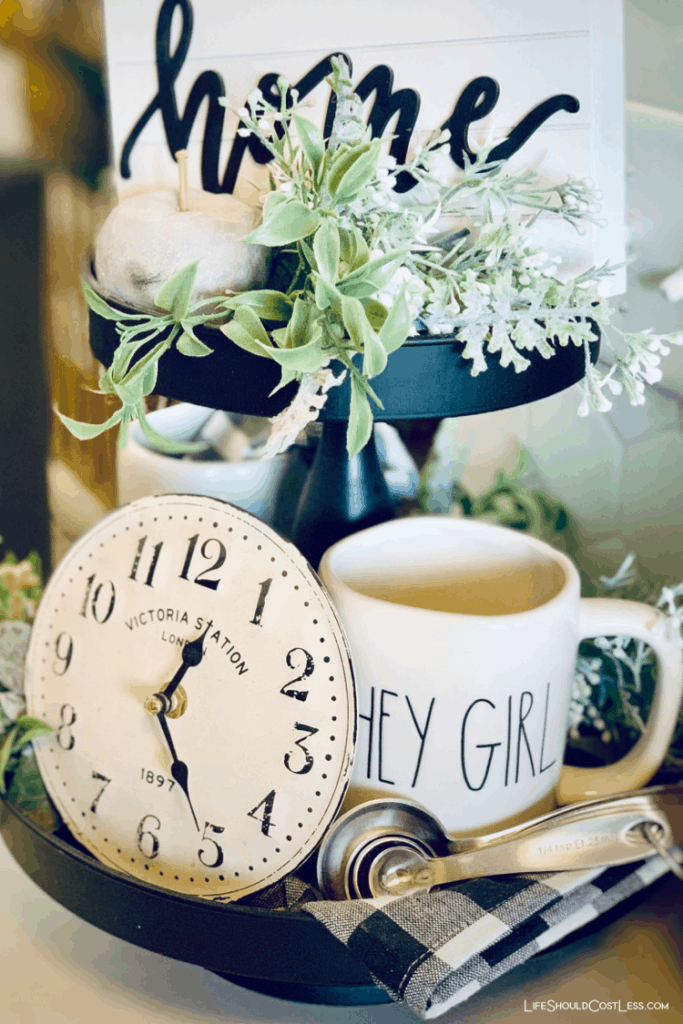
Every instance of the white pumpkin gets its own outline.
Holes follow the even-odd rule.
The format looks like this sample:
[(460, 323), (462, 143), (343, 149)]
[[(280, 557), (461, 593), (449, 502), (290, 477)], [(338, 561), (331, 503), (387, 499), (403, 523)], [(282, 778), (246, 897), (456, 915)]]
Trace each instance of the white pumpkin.
[(112, 210), (96, 238), (95, 247), (95, 270), (98, 282), (106, 294), (125, 303), (150, 310), (154, 309), (154, 299), (162, 284), (193, 261), (200, 260), (192, 302), (231, 291), (241, 291), (264, 286), (267, 277), (270, 251), (267, 247), (248, 243), (243, 240), (260, 221), (261, 210), (225, 193), (215, 194), (199, 190), (188, 190), (186, 210), (179, 210), (177, 190), (147, 192), (125, 199)]

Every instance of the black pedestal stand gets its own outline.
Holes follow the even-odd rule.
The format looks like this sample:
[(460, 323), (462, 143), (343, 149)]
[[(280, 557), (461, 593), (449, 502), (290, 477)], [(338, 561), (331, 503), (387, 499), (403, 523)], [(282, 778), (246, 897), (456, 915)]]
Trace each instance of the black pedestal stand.
[(374, 436), (358, 455), (349, 458), (346, 448), (346, 422), (327, 421), (323, 425), (314, 460), (305, 482), (299, 501), (291, 538), (295, 545), (304, 552), (311, 565), (316, 569), (325, 550), (335, 542), (350, 534), (392, 518), (395, 510), (380, 464)]

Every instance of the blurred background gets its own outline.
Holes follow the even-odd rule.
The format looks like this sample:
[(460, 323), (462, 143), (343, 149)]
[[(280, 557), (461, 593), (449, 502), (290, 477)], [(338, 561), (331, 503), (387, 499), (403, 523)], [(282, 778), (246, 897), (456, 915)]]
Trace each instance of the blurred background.
[[(80, 533), (131, 492), (118, 486), (115, 432), (85, 443), (74, 440), (51, 413), (53, 403), (75, 419), (99, 421), (111, 415), (110, 399), (97, 393), (98, 369), (88, 345), (87, 312), (79, 287), (79, 265), (114, 200), (110, 184), (106, 94), (103, 82), (102, 14), (98, 0), (0, 0), (0, 327), (0, 560), (8, 549), (21, 558), (35, 548), (48, 568)], [(683, 578), (683, 438), (680, 412), (683, 399), (683, 350), (676, 350), (666, 363), (664, 380), (651, 393), (646, 412), (622, 402), (613, 414), (577, 419), (578, 395), (565, 394), (516, 412), (457, 420), (449, 440), (454, 469), (472, 494), (484, 492), (501, 468), (511, 471), (518, 462), (520, 442), (528, 454), (535, 484), (565, 504), (576, 518), (578, 537), (595, 571), (615, 571), (624, 553), (636, 546), (639, 558), (654, 578)], [(683, 304), (668, 301), (658, 286), (683, 260), (683, 25), (679, 5), (665, 0), (625, 0), (627, 172), (628, 216), (632, 260), (628, 294), (615, 301), (621, 327), (667, 332), (683, 326)], [(437, 422), (401, 423), (400, 432), (418, 466), (423, 465)]]
[(78, 535), (84, 524), (65, 521), (62, 507), (49, 516), (48, 475), (52, 480), (51, 492), (91, 506), (90, 515), (113, 506), (117, 498), (113, 436), (82, 445), (71, 437), (51, 413), (53, 402), (74, 417), (99, 419), (106, 415), (104, 397), (92, 393), (99, 376), (88, 344), (86, 308), (80, 293), (78, 267), (111, 200), (107, 189), (109, 153), (106, 106), (102, 72), (102, 36), (99, 4), (86, 0), (80, 3), (0, 0), (0, 259), (3, 272), (0, 305), (0, 536), (0, 557), (8, 549), (21, 558), (34, 548), (49, 567), (53, 546), (64, 548), (63, 535)]

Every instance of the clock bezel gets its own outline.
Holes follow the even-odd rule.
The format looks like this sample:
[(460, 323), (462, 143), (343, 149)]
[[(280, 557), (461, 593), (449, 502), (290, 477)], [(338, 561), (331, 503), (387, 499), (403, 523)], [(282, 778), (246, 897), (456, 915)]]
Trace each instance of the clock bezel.
[[(350, 780), (355, 750), (357, 724), (356, 691), (348, 645), (338, 616), (318, 576), (296, 547), (250, 513), (222, 499), (198, 495), (166, 494), (142, 498), (116, 509), (83, 535), (69, 551), (47, 585), (34, 628), (26, 663), (34, 672), (27, 671), (27, 699), (33, 714), (40, 714), (38, 658), (48, 629), (46, 612), (56, 615), (54, 598), (58, 586), (83, 554), (90, 551), (102, 531), (111, 532), (117, 522), (132, 523), (138, 514), (191, 505), (196, 513), (198, 508), (213, 513), (220, 511), (252, 529), (277, 547), (305, 578), (310, 594), (315, 594), (327, 617), (326, 626), (334, 637), (343, 673), (338, 685), (346, 698), (346, 718), (343, 722), (344, 743), (339, 745), (345, 753), (331, 766), (334, 770), (328, 798), (322, 813), (317, 813), (306, 826), (295, 852), (268, 876), (222, 893), (213, 890), (204, 894), (173, 886), (173, 880), (150, 878), (148, 883), (178, 895), (190, 895), (199, 899), (232, 902), (276, 883), (294, 871), (317, 847), (326, 829), (339, 812)], [(46, 750), (39, 750), (39, 763), (46, 785), (74, 839), (85, 847), (98, 862), (118, 873), (122, 869), (120, 864), (107, 858), (97, 844), (91, 843), (60, 798), (52, 773), (45, 769)], [(135, 872), (129, 873), (124, 868), (122, 874), (147, 884), (148, 879)], [(72, 622), (77, 618), (76, 613), (70, 612)]]

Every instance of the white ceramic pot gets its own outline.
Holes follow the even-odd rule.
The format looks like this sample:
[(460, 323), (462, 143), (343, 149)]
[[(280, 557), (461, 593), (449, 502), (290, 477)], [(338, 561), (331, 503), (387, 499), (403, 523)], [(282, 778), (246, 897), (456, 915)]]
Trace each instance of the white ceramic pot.
[[(137, 423), (132, 426), (126, 446), (118, 452), (118, 492), (121, 505), (145, 496), (172, 493), (201, 494), (226, 500), (268, 522), (272, 520), (278, 488), (287, 467), (287, 455), (280, 455), (268, 460), (228, 461), (222, 460), (206, 461), (168, 456), (153, 448), (141, 428)], [(213, 410), (187, 404), (181, 404), (150, 414), (149, 419), (155, 429), (168, 438), (186, 439), (197, 433), (213, 414)]]

